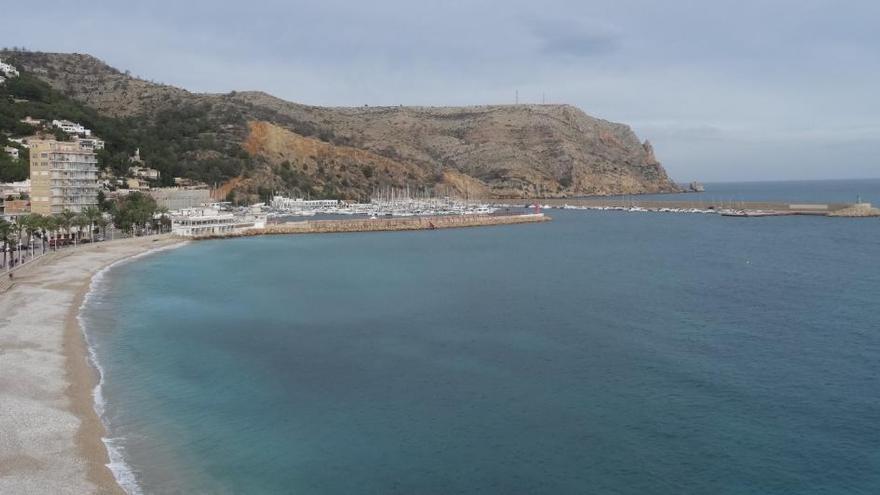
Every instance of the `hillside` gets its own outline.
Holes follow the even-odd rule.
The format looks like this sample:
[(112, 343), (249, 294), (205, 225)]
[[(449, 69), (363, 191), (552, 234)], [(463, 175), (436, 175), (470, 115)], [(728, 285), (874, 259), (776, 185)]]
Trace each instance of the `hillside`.
[(167, 176), (185, 176), (213, 183), (227, 183), (227, 189), (254, 196), (273, 191), (320, 196), (367, 197), (374, 188), (388, 185), (418, 188), (438, 185), (474, 196), (519, 197), (668, 192), (676, 190), (647, 142), (642, 143), (628, 126), (590, 117), (575, 107), (564, 105), (521, 105), (465, 107), (397, 107), (327, 108), (295, 104), (258, 92), (235, 92), (227, 94), (198, 94), (132, 77), (84, 54), (0, 53), (24, 71), (49, 85), (52, 90), (85, 106), (116, 126), (126, 142), (113, 149), (120, 153), (139, 145), (144, 157)]

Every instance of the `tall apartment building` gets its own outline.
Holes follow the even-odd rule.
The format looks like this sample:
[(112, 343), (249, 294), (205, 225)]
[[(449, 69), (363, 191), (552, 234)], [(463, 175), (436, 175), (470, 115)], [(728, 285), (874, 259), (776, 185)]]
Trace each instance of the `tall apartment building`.
[(49, 214), (59, 213), (65, 209), (80, 213), (84, 207), (97, 205), (98, 182), (97, 177), (97, 157), (93, 150), (83, 148), (76, 142), (49, 141), (30, 141), (31, 209), (32, 213)]

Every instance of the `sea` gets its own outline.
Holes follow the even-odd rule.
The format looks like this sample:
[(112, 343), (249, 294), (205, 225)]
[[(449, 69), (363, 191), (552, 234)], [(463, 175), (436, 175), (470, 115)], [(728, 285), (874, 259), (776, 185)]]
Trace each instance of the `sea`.
[[(102, 380), (96, 392), (116, 476), (129, 493), (366, 494), (880, 494), (880, 220), (807, 217), (734, 218), (703, 214), (550, 210), (551, 223), (454, 230), (262, 237), (198, 242), (114, 266), (96, 280), (80, 316)], [(831, 202), (862, 200), (880, 203), (880, 180), (706, 185), (706, 198)]]

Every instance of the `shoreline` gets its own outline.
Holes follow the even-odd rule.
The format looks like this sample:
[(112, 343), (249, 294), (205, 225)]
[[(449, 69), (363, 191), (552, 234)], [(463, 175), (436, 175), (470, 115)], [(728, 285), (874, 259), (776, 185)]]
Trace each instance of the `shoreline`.
[(32, 267), (23, 267), (16, 274), (15, 285), (0, 294), (0, 392), (0, 402), (6, 405), (0, 420), (0, 493), (78, 493), (125, 494), (111, 467), (111, 454), (105, 440), (107, 432), (97, 409), (95, 390), (100, 384), (100, 372), (93, 361), (79, 315), (96, 278), (114, 265), (162, 250), (182, 246), (186, 241), (168, 234), (87, 245), (59, 252), (55, 258)]

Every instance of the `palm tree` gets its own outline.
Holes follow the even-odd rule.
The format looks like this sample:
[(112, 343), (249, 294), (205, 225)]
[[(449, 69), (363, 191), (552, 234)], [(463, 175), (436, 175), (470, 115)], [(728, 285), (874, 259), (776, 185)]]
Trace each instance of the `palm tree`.
[(4, 219), (0, 217), (0, 247), (3, 251), (3, 267), (7, 267), (7, 249), (9, 244), (10, 238), (12, 232), (12, 228), (11, 224)]
[(73, 224), (77, 227), (77, 231), (75, 239), (79, 242), (81, 242), (82, 235), (84, 228), (89, 226), (90, 224), (89, 220), (82, 214), (79, 214), (73, 217)]
[(89, 235), (90, 241), (93, 241), (95, 225), (102, 216), (100, 209), (94, 206), (88, 206), (83, 209), (81, 215), (88, 221), (89, 231)]
[(102, 216), (97, 220), (97, 224), (99, 231), (101, 231), (103, 235), (103, 239), (106, 240), (107, 236), (107, 228), (110, 223), (107, 219)]
[(155, 214), (159, 215), (158, 222), (158, 229), (159, 233), (163, 233), (163, 227), (165, 223), (164, 219), (165, 220), (169, 211), (167, 207), (163, 206), (158, 206), (155, 210)]
[(32, 242), (35, 234), (39, 231), (42, 216), (38, 214), (29, 214), (22, 217), (23, 226), (27, 235), (27, 245), (31, 251), (31, 259), (33, 259), (34, 255)]
[(57, 228), (57, 221), (55, 217), (49, 216), (42, 216), (41, 219), (40, 225), (42, 244), (42, 250), (44, 255), (46, 251), (49, 236), (48, 234), (54, 232)]
[(16, 265), (20, 265), (22, 260), (21, 249), (21, 244), (23, 236), (25, 229), (25, 216), (16, 216), (13, 221), (13, 232), (15, 233), (15, 237), (18, 250), (18, 253)]
[[(69, 241), (71, 234), (71, 228), (73, 224), (73, 219), (75, 218), (76, 214), (68, 209), (64, 209), (62, 212), (57, 214), (56, 219), (58, 222), (58, 226), (65, 231), (68, 241)], [(57, 238), (56, 240), (56, 248), (57, 246)]]

